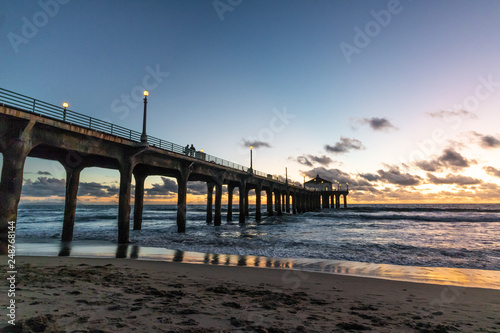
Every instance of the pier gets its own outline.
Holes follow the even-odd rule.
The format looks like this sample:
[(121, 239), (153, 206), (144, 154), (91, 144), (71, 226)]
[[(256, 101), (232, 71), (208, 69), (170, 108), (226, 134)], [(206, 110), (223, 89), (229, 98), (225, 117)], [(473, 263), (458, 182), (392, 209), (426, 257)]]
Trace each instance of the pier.
[(25, 159), (31, 157), (59, 161), (66, 171), (66, 186), (64, 219), (62, 225), (62, 241), (72, 241), (80, 173), (84, 168), (97, 167), (118, 170), (120, 174), (118, 208), (118, 244), (129, 243), (132, 179), (136, 180), (133, 219), (133, 230), (141, 230), (144, 195), (144, 182), (148, 176), (163, 176), (176, 178), (178, 184), (177, 205), (177, 232), (186, 232), (187, 187), (188, 181), (201, 181), (207, 183), (207, 223), (219, 226), (222, 222), (222, 198), (223, 186), (227, 186), (227, 221), (233, 220), (233, 191), (237, 188), (239, 192), (239, 222), (244, 224), (249, 213), (249, 191), (255, 190), (255, 220), (262, 220), (262, 191), (266, 194), (265, 212), (267, 216), (302, 213), (327, 208), (340, 208), (340, 198), (343, 197), (344, 207), (347, 207), (348, 190), (321, 191), (308, 189), (299, 184), (201, 152), (187, 152), (183, 146), (138, 132), (94, 118), (51, 104), (0, 88), (0, 151), (3, 156), (3, 162), (0, 186), (0, 241), (2, 250), (7, 243), (8, 221), (17, 222), (17, 209), (21, 196)]

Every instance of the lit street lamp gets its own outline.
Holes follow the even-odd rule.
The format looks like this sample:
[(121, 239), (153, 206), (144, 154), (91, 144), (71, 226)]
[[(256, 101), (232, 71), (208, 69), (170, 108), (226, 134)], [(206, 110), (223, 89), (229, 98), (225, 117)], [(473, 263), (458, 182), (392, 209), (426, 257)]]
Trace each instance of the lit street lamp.
[(149, 93), (146, 89), (143, 93), (144, 97), (144, 104), (143, 123), (143, 130), (141, 136), (141, 142), (145, 144), (147, 144), (146, 124), (147, 116), (147, 97), (149, 94)]
[(348, 182), (346, 182), (347, 192), (348, 190)]
[(63, 121), (66, 121), (66, 110), (69, 105), (67, 102), (64, 102), (62, 105), (64, 109), (63, 117)]

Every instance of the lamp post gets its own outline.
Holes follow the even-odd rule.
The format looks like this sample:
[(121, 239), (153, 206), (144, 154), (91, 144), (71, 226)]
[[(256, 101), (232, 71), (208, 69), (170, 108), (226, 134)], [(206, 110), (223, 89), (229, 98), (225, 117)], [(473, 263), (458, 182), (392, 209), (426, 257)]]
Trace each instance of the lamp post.
[(141, 142), (145, 144), (147, 144), (146, 124), (147, 118), (147, 97), (149, 94), (149, 93), (146, 89), (143, 93), (144, 97), (144, 104), (143, 123), (143, 130), (141, 136)]
[(305, 189), (305, 173), (303, 176), (304, 181), (303, 179), (303, 186)]
[(285, 182), (288, 186), (287, 170), (287, 165), (285, 168)]
[(67, 102), (64, 102), (62, 105), (64, 109), (63, 117), (63, 121), (66, 121), (66, 110), (69, 105)]
[(250, 146), (250, 169), (252, 173), (253, 171), (253, 146)]
[(346, 182), (346, 185), (347, 189), (346, 189), (348, 192), (348, 182)]

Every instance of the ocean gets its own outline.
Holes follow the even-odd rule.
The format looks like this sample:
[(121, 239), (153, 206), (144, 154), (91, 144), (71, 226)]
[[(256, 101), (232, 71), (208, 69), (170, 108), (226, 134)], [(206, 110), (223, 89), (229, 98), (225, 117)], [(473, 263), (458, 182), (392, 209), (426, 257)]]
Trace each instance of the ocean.
[[(418, 204), (412, 205), (351, 205), (346, 209), (324, 209), (318, 212), (310, 212), (303, 214), (266, 217), (259, 223), (253, 217), (254, 207), (250, 206), (250, 216), (245, 224), (238, 224), (237, 205), (231, 222), (226, 222), (226, 207), (223, 205), (222, 226), (206, 225), (204, 205), (188, 205), (186, 234), (177, 234), (176, 217), (176, 206), (166, 205), (145, 205), (144, 210), (142, 231), (130, 231), (130, 243), (143, 247), (211, 254), (342, 261), (406, 266), (460, 268), (500, 271), (500, 204)], [(61, 237), (64, 205), (19, 205), (16, 238), (17, 243), (30, 243), (44, 241), (58, 242)], [(117, 205), (78, 205), (74, 231), (74, 242), (99, 242), (103, 244), (115, 244), (117, 237)]]

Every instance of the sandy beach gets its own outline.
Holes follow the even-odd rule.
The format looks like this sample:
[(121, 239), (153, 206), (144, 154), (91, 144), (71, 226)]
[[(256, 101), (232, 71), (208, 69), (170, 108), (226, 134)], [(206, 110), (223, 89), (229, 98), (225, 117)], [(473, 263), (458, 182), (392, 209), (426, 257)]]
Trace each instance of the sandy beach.
[[(16, 298), (17, 309), (16, 326), (7, 327), (6, 332), (336, 332), (362, 331), (387, 332), (500, 332), (500, 290), (433, 285), (299, 271), (236, 267), (226, 267), (163, 262), (140, 261), (127, 259), (97, 259), (58, 257), (25, 257), (17, 257), (18, 276)], [(7, 326), (5, 320), (0, 327)]]

